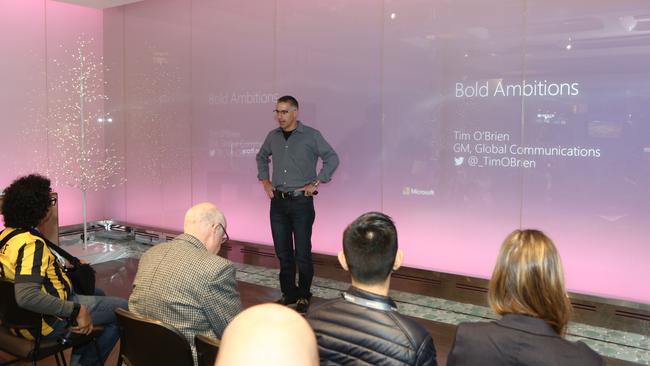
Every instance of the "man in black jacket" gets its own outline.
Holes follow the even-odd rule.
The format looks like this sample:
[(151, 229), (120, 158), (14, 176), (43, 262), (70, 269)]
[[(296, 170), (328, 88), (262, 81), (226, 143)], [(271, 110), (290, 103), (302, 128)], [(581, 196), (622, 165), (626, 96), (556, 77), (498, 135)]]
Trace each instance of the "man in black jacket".
[(398, 249), (396, 227), (389, 216), (376, 212), (370, 212), (360, 216), (347, 227), (343, 235), (343, 251), (338, 253), (338, 258), (343, 268), (351, 273), (352, 286), (337, 299), (331, 300), (310, 310), (306, 317), (316, 333), (321, 361), (321, 365), (362, 363), (376, 365), (437, 365), (435, 348), (430, 334), (419, 324), (413, 320), (399, 314), (392, 299), (388, 296), (391, 272), (400, 268), (404, 252)]

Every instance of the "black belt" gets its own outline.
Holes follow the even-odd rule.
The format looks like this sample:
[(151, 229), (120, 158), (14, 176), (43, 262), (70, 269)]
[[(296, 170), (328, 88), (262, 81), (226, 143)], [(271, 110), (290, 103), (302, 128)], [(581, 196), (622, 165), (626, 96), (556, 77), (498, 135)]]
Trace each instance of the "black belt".
[(282, 199), (305, 196), (304, 195), (304, 191), (292, 191), (286, 192), (278, 191), (274, 191), (274, 197)]

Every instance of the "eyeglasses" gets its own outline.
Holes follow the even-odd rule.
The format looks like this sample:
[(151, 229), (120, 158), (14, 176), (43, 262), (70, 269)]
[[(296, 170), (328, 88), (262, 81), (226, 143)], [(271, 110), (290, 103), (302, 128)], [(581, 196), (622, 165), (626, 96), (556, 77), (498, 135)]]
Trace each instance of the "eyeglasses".
[(222, 224), (218, 224), (218, 227), (222, 227), (221, 228), (223, 231), (223, 235), (221, 243), (225, 243), (229, 241), (229, 237), (227, 232), (225, 228)]
[(52, 196), (51, 198), (50, 196), (50, 206), (56, 206), (57, 202), (58, 202), (58, 198), (56, 196)]
[(273, 113), (277, 115), (286, 115), (290, 112), (292, 112), (296, 110), (297, 109), (287, 110), (279, 110), (275, 109), (274, 111), (273, 109)]

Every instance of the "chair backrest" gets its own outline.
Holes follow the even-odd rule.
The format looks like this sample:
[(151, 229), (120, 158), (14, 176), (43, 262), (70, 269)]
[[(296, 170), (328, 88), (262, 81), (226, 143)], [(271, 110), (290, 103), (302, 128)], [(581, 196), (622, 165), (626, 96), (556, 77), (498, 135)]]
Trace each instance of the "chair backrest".
[(40, 330), (42, 319), (42, 315), (19, 307), (16, 302), (14, 284), (12, 281), (2, 278), (0, 281), (0, 310), (2, 325), (9, 328), (29, 329), (36, 330)]
[(220, 344), (220, 340), (209, 337), (198, 333), (195, 337), (195, 345), (197, 354), (198, 366), (214, 366)]
[(190, 344), (178, 330), (167, 324), (135, 314), (118, 307), (115, 311), (120, 327), (120, 359), (130, 366), (165, 365), (186, 366), (194, 366)]

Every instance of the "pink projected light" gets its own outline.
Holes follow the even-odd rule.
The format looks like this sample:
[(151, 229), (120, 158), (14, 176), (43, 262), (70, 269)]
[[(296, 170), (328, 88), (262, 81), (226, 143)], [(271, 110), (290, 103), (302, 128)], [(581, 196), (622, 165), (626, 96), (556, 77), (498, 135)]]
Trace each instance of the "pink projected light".
[[(341, 234), (347, 224), (364, 211), (381, 210), (395, 218), (407, 266), (489, 278), (501, 242), (510, 231), (523, 227), (540, 228), (556, 241), (564, 260), (570, 290), (650, 303), (650, 285), (643, 279), (641, 258), (650, 258), (650, 248), (645, 243), (650, 203), (650, 159), (643, 149), (650, 134), (641, 117), (648, 113), (648, 105), (641, 96), (648, 76), (645, 47), (630, 45), (624, 68), (607, 61), (612, 49), (600, 38), (625, 43), (632, 34), (624, 28), (591, 26), (564, 21), (583, 16), (584, 10), (575, 4), (556, 1), (534, 4), (535, 12), (504, 0), (476, 5), (470, 12), (462, 3), (423, 0), (410, 4), (391, 3), (383, 7), (372, 0), (334, 4), (288, 0), (251, 6), (234, 1), (216, 3), (207, 1), (146, 3), (124, 9), (124, 24), (115, 20), (116, 29), (124, 29), (126, 42), (109, 52), (124, 55), (126, 92), (121, 109), (126, 110), (128, 180), (125, 221), (179, 229), (183, 212), (191, 203), (212, 200), (226, 213), (232, 238), (271, 245), (267, 200), (257, 179), (254, 156), (267, 132), (276, 125), (270, 112), (278, 95), (291, 94), (299, 98), (301, 121), (319, 129), (338, 152), (342, 162), (331, 183), (323, 185), (317, 198), (313, 243), (315, 252), (334, 254), (341, 249)], [(593, 9), (594, 19), (616, 16), (604, 5)], [(144, 124), (152, 138), (141, 138), (138, 127)]]
[[(536, 228), (545, 231), (559, 247), (571, 291), (650, 303), (650, 286), (643, 273), (650, 254), (650, 151), (647, 92), (650, 59), (644, 17), (649, 8), (633, 1), (592, 3), (588, 9), (580, 2), (548, 1), (521, 3), (503, 0), (476, 2), (470, 10), (464, 2), (421, 0), (413, 2), (310, 2), (291, 0), (256, 3), (206, 0), (146, 1), (102, 12), (53, 2), (42, 3), (7, 0), (0, 5), (0, 40), (8, 55), (0, 76), (16, 88), (1, 102), (8, 121), (20, 121), (21, 132), (6, 128), (1, 152), (8, 167), (1, 176), (4, 185), (23, 172), (38, 170), (36, 162), (47, 161), (56, 151), (31, 146), (49, 146), (41, 134), (33, 133), (25, 140), (24, 131), (43, 131), (52, 98), (43, 87), (54, 76), (51, 59), (59, 56), (59, 44), (69, 44), (83, 32), (100, 41), (96, 50), (106, 58), (109, 97), (105, 107), (118, 121), (104, 132), (105, 143), (116, 145), (125, 157), (127, 185), (89, 197), (91, 219), (110, 218), (137, 224), (180, 230), (184, 211), (195, 202), (213, 201), (226, 213), (231, 238), (270, 245), (269, 202), (256, 178), (255, 155), (266, 135), (276, 125), (271, 115), (276, 97), (291, 93), (301, 102), (300, 120), (320, 130), (337, 151), (342, 162), (332, 182), (319, 186), (313, 240), (315, 252), (334, 254), (341, 249), (341, 235), (346, 225), (363, 212), (380, 210), (395, 218), (407, 266), (489, 278), (502, 239), (515, 228)], [(60, 186), (61, 224), (81, 223), (79, 192)], [(25, 26), (47, 15), (47, 25)]]
[[(18, 176), (36, 172), (54, 178), (52, 161), (62, 155), (50, 132), (59, 127), (61, 122), (56, 116), (58, 106), (72, 104), (62, 100), (62, 94), (53, 85), (74, 65), (66, 62), (65, 52), (76, 49), (76, 42), (82, 35), (96, 40), (94, 52), (102, 56), (102, 11), (49, 1), (45, 2), (8, 0), (0, 4), (0, 27), (3, 31), (0, 42), (11, 57), (6, 58), (0, 71), (4, 85), (11, 85), (10, 97), (1, 99), (2, 109), (7, 121), (11, 121), (12, 126), (3, 133), (2, 149), (5, 168), (0, 176), (3, 188)], [(60, 225), (78, 224), (82, 221), (80, 191), (61, 185), (52, 188), (59, 193), (60, 211)], [(89, 194), (89, 220), (97, 220), (104, 216), (102, 212), (105, 204), (101, 194)]]

